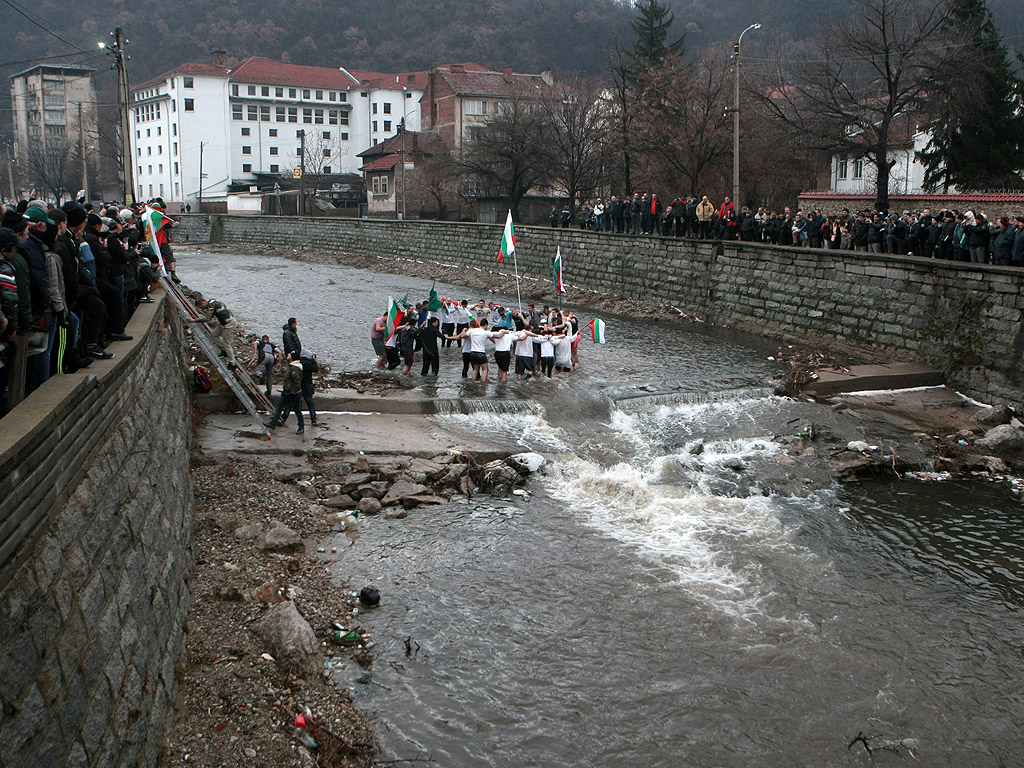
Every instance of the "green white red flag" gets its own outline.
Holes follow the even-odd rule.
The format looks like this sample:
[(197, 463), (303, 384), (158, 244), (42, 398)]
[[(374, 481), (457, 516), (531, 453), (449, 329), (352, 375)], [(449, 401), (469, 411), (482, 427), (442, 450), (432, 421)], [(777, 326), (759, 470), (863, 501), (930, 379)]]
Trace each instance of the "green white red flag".
[(167, 275), (167, 274), (157, 238), (157, 233), (164, 224), (165, 216), (160, 212), (148, 206), (147, 206), (143, 215), (143, 219), (145, 236), (146, 241), (149, 246), (154, 257), (157, 261), (162, 275)]
[(404, 316), (403, 312), (399, 304), (395, 302), (393, 298), (389, 295), (389, 305), (386, 317), (386, 326), (385, 337), (389, 341), (396, 331)]
[(516, 246), (515, 239), (513, 222), (511, 210), (509, 210), (504, 230), (498, 257), (498, 263), (500, 263), (508, 256), (513, 254)]
[(598, 318), (596, 316), (588, 326), (592, 332), (592, 336), (594, 343), (603, 344), (606, 342), (605, 333), (605, 322)]
[(563, 282), (562, 269), (562, 264), (560, 252), (560, 246), (558, 246), (553, 268), (553, 275), (556, 291), (560, 294), (565, 294), (566, 292)]

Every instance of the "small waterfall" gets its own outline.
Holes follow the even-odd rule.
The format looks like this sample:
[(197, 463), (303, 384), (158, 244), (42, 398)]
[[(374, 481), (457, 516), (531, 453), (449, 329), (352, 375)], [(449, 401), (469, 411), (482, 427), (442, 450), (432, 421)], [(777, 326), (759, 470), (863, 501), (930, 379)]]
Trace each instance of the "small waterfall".
[(637, 413), (652, 410), (662, 406), (693, 405), (733, 402), (764, 399), (773, 395), (773, 389), (766, 387), (719, 390), (709, 389), (701, 391), (693, 391), (635, 394), (612, 399), (615, 409), (629, 413)]
[(543, 407), (537, 402), (530, 400), (496, 399), (443, 399), (433, 401), (433, 414), (440, 415), (505, 414), (523, 414), (542, 415), (544, 411)]

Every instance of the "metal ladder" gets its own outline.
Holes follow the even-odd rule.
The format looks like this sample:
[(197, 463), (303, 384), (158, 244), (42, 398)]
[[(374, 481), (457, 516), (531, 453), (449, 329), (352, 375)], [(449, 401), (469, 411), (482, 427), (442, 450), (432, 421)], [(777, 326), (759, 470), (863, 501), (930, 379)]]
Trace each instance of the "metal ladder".
[[(240, 366), (230, 369), (203, 323), (191, 324), (195, 339), (208, 359), (255, 421), (259, 431), (271, 439), (271, 434), (257, 410), (257, 406), (272, 414), (275, 408), (249, 374)], [(196, 319), (203, 316), (168, 275), (161, 275), (161, 282), (167, 295), (174, 301), (181, 316), (187, 319)]]

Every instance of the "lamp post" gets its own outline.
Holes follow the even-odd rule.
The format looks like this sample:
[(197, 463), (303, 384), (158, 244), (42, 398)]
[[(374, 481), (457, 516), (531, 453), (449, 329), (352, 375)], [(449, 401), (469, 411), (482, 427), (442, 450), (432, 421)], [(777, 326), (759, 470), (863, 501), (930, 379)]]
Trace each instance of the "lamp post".
[(740, 140), (740, 109), (739, 105), (740, 83), (740, 55), (742, 39), (747, 32), (761, 28), (761, 23), (754, 23), (741, 32), (734, 47), (735, 63), (735, 84), (733, 114), (734, 118), (733, 174), (733, 202), (734, 210), (738, 210), (740, 206), (739, 174)]
[(406, 144), (407, 122), (408, 110), (407, 103), (410, 99), (408, 97), (408, 88), (403, 85), (403, 109), (402, 132), (402, 151), (401, 155), (402, 169), (402, 220), (406, 221)]

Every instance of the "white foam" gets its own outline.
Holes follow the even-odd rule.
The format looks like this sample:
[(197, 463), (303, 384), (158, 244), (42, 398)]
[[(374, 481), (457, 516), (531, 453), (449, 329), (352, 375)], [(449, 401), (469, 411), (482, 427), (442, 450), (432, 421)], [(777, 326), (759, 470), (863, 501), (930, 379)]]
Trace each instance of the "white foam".
[(539, 452), (554, 452), (559, 453), (569, 450), (565, 434), (559, 429), (550, 425), (541, 415), (532, 413), (504, 413), (480, 412), (471, 414), (450, 414), (436, 415), (431, 418), (444, 427), (468, 434), (495, 439), (506, 439), (524, 448)]

